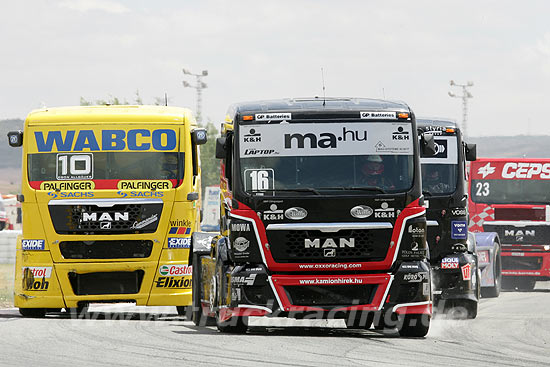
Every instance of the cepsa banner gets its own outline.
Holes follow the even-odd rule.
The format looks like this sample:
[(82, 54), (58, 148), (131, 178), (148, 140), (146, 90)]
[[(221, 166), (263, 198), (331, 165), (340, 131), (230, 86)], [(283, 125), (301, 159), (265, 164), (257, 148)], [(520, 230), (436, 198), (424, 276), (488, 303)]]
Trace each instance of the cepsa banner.
[(352, 155), (364, 155), (368, 154), (387, 155), (413, 155), (413, 141), (411, 123), (358, 123), (291, 123), (285, 122), (275, 124), (241, 125), (239, 134), (240, 154), (242, 158), (293, 156)]
[(85, 125), (71, 125), (67, 126), (48, 126), (41, 129), (35, 128), (30, 130), (31, 135), (28, 139), (27, 153), (74, 152), (118, 151), (122, 152), (137, 151), (158, 151), (169, 152), (178, 150), (178, 130), (173, 128), (159, 126), (155, 128), (143, 127), (136, 125), (127, 125), (127, 128), (110, 127), (89, 127)]
[(531, 160), (483, 160), (481, 161), (472, 162), (470, 174), (471, 174), (472, 179), (482, 180), (501, 179), (508, 179), (543, 180), (550, 180), (550, 160), (539, 160), (535, 161)]

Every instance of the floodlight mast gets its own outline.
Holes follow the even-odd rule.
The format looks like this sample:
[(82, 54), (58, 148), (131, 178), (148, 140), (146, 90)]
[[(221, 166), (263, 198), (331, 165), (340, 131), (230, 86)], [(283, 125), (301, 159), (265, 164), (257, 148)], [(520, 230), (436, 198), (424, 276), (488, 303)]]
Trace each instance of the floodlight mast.
[(458, 95), (451, 91), (447, 92), (449, 96), (455, 98), (461, 98), (463, 103), (463, 113), (462, 126), (461, 126), (464, 138), (468, 137), (467, 136), (467, 129), (468, 107), (467, 102), (468, 98), (473, 98), (473, 96), (467, 89), (467, 87), (473, 87), (474, 83), (471, 81), (469, 81), (465, 84), (459, 84), (452, 80), (450, 82), (450, 86), (454, 86), (462, 88), (462, 95)]
[(182, 81), (183, 86), (188, 88), (192, 88), (196, 89), (197, 96), (196, 99), (196, 119), (198, 124), (201, 125), (202, 123), (202, 90), (207, 88), (207, 84), (202, 81), (202, 78), (208, 76), (208, 70), (202, 70), (201, 74), (192, 73), (189, 69), (183, 68), (182, 71), (184, 75), (190, 75), (196, 77), (196, 83), (197, 84), (193, 85), (186, 81)]

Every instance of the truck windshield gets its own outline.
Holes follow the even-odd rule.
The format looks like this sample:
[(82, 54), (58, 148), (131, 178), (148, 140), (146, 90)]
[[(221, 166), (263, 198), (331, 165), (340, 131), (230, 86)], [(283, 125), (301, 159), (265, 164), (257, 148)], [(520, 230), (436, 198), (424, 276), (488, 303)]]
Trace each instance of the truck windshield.
[(546, 180), (529, 180), (491, 179), (489, 180), (475, 179), (471, 181), (471, 197), (474, 202), (488, 204), (546, 204), (550, 202), (550, 182)]
[(138, 180), (183, 179), (184, 171), (184, 153), (164, 152), (95, 152), (93, 153), (37, 153), (28, 155), (28, 169), (29, 181), (48, 181), (78, 179), (108, 180), (113, 179)]
[(458, 174), (458, 157), (457, 136), (436, 136), (434, 140), (436, 149), (436, 155), (428, 157), (421, 156), (422, 182), (423, 192), (429, 195), (451, 194), (456, 190)]
[(252, 194), (285, 193), (318, 194), (324, 190), (343, 190), (383, 192), (404, 192), (412, 188), (414, 167), (411, 123), (327, 123), (287, 124), (242, 126), (239, 138), (240, 152), (239, 168), (245, 191)]

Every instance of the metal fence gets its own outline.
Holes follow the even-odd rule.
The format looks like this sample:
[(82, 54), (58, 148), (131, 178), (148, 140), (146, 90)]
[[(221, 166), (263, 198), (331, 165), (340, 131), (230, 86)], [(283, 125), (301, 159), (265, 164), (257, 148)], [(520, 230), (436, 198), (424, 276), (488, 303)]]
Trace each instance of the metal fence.
[(17, 236), (21, 234), (21, 230), (4, 230), (0, 232), (0, 263), (15, 263), (16, 247), (16, 242)]

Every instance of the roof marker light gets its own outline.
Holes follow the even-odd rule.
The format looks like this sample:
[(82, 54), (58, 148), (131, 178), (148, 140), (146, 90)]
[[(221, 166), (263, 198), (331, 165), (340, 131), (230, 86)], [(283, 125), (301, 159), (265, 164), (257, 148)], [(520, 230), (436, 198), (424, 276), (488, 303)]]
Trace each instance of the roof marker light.
[(398, 118), (409, 118), (409, 114), (407, 113), (398, 113)]
[(455, 129), (453, 128), (447, 128), (446, 131), (448, 133), (454, 133), (455, 131)]
[(254, 116), (252, 115), (246, 115), (244, 116), (243, 117), (243, 121), (250, 121), (254, 119)]

